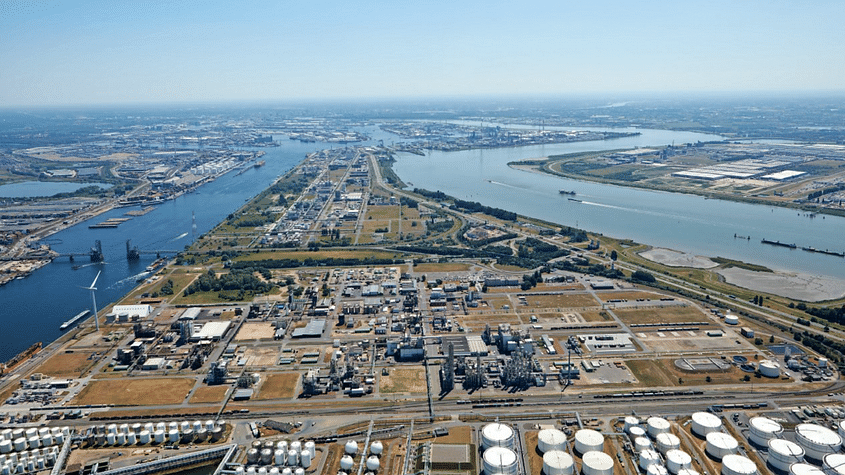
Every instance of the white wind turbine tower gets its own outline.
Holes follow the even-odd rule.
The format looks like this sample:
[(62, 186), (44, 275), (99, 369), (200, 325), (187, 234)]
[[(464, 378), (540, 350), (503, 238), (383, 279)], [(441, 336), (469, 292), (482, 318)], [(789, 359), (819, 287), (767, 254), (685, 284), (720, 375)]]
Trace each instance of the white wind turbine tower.
[(96, 330), (99, 331), (99, 324), (98, 315), (95, 296), (95, 292), (97, 289), (95, 286), (98, 279), (100, 275), (101, 271), (98, 271), (98, 273), (94, 280), (91, 284), (87, 289), (91, 291), (91, 294), (93, 306), (93, 310), (95, 321), (96, 326)]

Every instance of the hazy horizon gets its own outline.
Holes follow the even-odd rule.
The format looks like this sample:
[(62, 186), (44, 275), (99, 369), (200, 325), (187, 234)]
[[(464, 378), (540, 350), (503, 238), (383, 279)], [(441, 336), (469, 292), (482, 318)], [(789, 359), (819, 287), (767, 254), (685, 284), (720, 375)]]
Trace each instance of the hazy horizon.
[(683, 3), (606, 1), (593, 3), (530, 2), (525, 4), (474, 2), (398, 5), (388, 1), (353, 4), (329, 1), (313, 4), (262, 2), (237, 5), (226, 2), (16, 2), (0, 4), (0, 59), (0, 108), (163, 105), (168, 104), (296, 103), (383, 101), (502, 100), (551, 98), (712, 95), (842, 95), (845, 49), (845, 11), (839, 2), (728, 2)]

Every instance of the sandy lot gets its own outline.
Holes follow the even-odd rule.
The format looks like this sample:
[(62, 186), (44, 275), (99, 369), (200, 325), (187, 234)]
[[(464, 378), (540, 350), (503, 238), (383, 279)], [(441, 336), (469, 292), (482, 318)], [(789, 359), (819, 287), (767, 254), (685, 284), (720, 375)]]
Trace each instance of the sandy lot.
[(737, 268), (728, 268), (717, 271), (728, 283), (748, 289), (770, 293), (798, 300), (813, 302), (838, 299), (845, 296), (845, 280), (828, 277), (797, 273), (767, 272), (758, 272)]
[(674, 267), (682, 267), (706, 269), (718, 266), (718, 263), (714, 262), (709, 258), (664, 248), (654, 248), (647, 251), (639, 252), (640, 256), (663, 265)]
[(176, 404), (182, 402), (195, 383), (194, 378), (174, 378), (134, 379), (122, 378), (114, 380), (96, 380), (91, 382), (78, 395), (73, 403), (78, 405), (95, 404), (136, 405), (155, 405)]
[(256, 340), (265, 339), (273, 339), (275, 331), (272, 323), (257, 322), (255, 323), (245, 323), (239, 331), (234, 340), (237, 341)]

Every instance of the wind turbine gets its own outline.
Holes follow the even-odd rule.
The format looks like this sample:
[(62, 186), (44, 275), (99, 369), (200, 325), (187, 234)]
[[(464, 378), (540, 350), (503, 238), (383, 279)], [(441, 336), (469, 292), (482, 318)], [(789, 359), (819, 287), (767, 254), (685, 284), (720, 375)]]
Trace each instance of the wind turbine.
[(98, 279), (100, 275), (101, 271), (97, 271), (99, 272), (91, 284), (87, 289), (91, 291), (91, 294), (93, 306), (93, 311), (96, 325), (96, 329), (99, 333), (99, 324), (98, 315), (95, 296), (95, 292), (97, 289), (95, 286)]

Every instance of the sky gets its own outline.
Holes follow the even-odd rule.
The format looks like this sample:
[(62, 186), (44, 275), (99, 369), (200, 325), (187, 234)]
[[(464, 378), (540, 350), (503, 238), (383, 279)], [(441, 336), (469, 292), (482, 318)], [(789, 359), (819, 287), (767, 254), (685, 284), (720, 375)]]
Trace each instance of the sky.
[(845, 4), (840, 0), (789, 1), (770, 0), (710, 1), (595, 0), (567, 1), (430, 0), (400, 1), (260, 1), (130, 0), (48, 1), (1, 0), (0, 5), (0, 107), (205, 102), (330, 100), (478, 96), (559, 96), (593, 94), (736, 92), (842, 92), (845, 88)]

